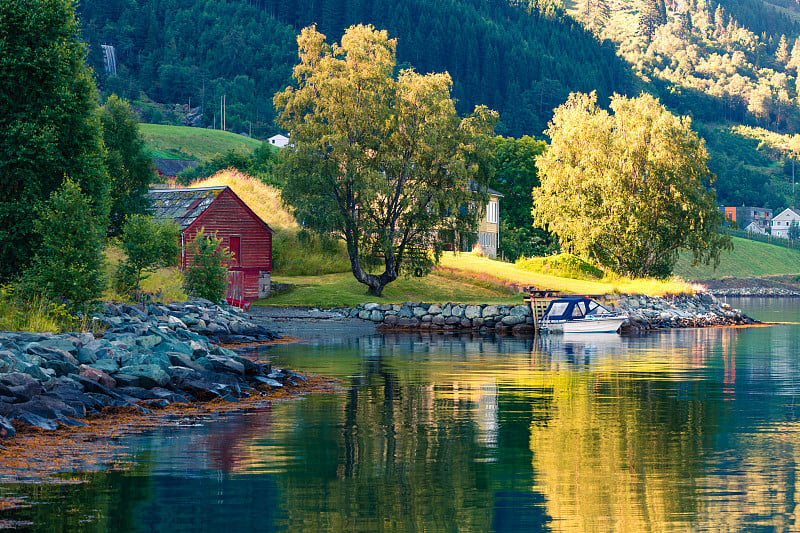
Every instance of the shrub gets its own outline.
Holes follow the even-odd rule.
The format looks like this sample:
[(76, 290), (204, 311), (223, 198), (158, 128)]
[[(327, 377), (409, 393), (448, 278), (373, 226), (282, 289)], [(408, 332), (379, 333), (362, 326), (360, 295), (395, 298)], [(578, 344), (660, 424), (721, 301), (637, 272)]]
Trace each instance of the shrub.
[(556, 255), (544, 257), (524, 258), (518, 259), (515, 264), (520, 268), (528, 271), (575, 279), (582, 279), (586, 280), (597, 279), (602, 279), (604, 275), (603, 271), (594, 265), (578, 257), (571, 254), (562, 253)]
[(24, 278), (25, 292), (41, 294), (48, 299), (64, 302), (71, 312), (76, 312), (100, 297), (104, 289), (102, 258), (103, 237), (105, 229), (94, 215), (89, 198), (83, 194), (77, 183), (67, 178), (59, 189), (52, 194), (48, 202), (39, 211), (33, 229), (41, 236), (42, 244)]
[(321, 275), (334, 273), (349, 272), (351, 267), (343, 241), (306, 230), (294, 231), (290, 229), (276, 231), (273, 235), (273, 261), (274, 267), (273, 274), (290, 276)]
[(188, 246), (192, 259), (190, 263), (184, 270), (184, 288), (188, 294), (218, 303), (224, 298), (227, 286), (227, 264), (232, 260), (232, 255), (228, 249), (221, 246), (222, 240), (212, 235), (206, 236), (202, 228)]
[(179, 229), (174, 223), (160, 223), (145, 215), (132, 215), (127, 217), (123, 227), (121, 239), (121, 246), (127, 257), (118, 267), (114, 281), (117, 292), (124, 294), (139, 290), (143, 278), (161, 267), (173, 266), (177, 264), (179, 251)]

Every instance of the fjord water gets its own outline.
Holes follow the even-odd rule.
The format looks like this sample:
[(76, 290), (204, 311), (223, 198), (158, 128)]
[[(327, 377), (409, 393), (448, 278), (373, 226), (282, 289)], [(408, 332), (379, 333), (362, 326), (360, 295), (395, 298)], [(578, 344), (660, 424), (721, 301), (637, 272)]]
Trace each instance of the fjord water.
[[(167, 425), (159, 430), (123, 439), (126, 469), (70, 474), (86, 482), (78, 485), (1, 485), (0, 494), (26, 497), (32, 507), (0, 513), (0, 519), (30, 521), (32, 531), (683, 531), (779, 531), (799, 528), (797, 481), (800, 477), (800, 325), (778, 325), (769, 327), (680, 330), (629, 337), (605, 334), (561, 335), (526, 338), (408, 334), (366, 337), (327, 344), (274, 346), (257, 354), (275, 365), (342, 379), (341, 391), (271, 405), (257, 411), (210, 419), (192, 428)], [(731, 300), (732, 304), (760, 319), (800, 323), (800, 300)]]

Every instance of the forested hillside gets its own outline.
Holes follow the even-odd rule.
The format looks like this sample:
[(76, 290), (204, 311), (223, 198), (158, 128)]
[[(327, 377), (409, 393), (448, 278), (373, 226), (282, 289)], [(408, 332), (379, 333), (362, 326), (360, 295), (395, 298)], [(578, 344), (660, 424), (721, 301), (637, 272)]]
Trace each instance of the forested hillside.
[[(795, 81), (800, 65), (800, 45), (797, 40), (800, 27), (796, 21), (798, 7), (794, 3), (778, 6), (755, 0), (716, 3), (706, 0), (616, 0), (578, 0), (569, 6), (569, 12), (602, 39), (609, 39), (617, 43), (620, 53), (633, 67), (643, 80), (649, 81), (662, 101), (676, 112), (693, 116), (696, 127), (706, 140), (711, 157), (709, 167), (717, 176), (718, 200), (729, 205), (760, 205), (775, 209), (797, 204), (798, 197), (793, 193), (790, 157), (798, 155), (792, 137), (800, 127), (799, 97)], [(762, 135), (758, 129), (771, 130), (784, 136)]]
[[(792, 188), (791, 145), (792, 136), (800, 127), (796, 78), (800, 64), (798, 6), (789, 0), (719, 0), (573, 0), (564, 11), (559, 0), (115, 0), (82, 0), (80, 6), (83, 34), (90, 47), (90, 58), (104, 94), (115, 92), (137, 103), (145, 121), (171, 123), (176, 119), (147, 102), (180, 103), (203, 116), (200, 125), (220, 127), (220, 98), (225, 95), (226, 130), (264, 137), (274, 133), (272, 95), (291, 83), (291, 69), (297, 58), (295, 37), (301, 28), (314, 23), (331, 41), (338, 40), (346, 27), (356, 23), (370, 23), (398, 39), (398, 64), (425, 72), (449, 71), (454, 81), (453, 95), (462, 114), (482, 103), (501, 113), (497, 133), (518, 137), (528, 134), (540, 138), (554, 108), (565, 101), (570, 91), (597, 91), (601, 105), (614, 93), (637, 95), (643, 90), (654, 93), (675, 112), (692, 116), (711, 153), (710, 168), (717, 176), (718, 199), (725, 204), (761, 205), (776, 209), (800, 203)], [(104, 72), (101, 44), (115, 45), (118, 65), (116, 77)], [(759, 129), (780, 133), (765, 140)]]
[[(300, 28), (313, 23), (332, 40), (338, 40), (346, 27), (356, 23), (370, 23), (398, 39), (398, 60), (401, 66), (412, 66), (422, 73), (448, 71), (454, 79), (453, 94), (462, 113), (471, 111), (476, 104), (484, 104), (500, 112), (502, 122), (497, 132), (518, 136), (525, 134), (541, 135), (554, 108), (565, 100), (570, 91), (597, 91), (602, 99), (615, 92), (638, 92), (639, 88), (630, 68), (617, 56), (611, 43), (602, 44), (549, 0), (540, 2), (497, 0), (318, 0), (82, 0), (79, 10), (85, 39), (90, 43), (90, 60), (98, 73), (100, 88), (137, 100), (141, 90), (157, 102), (203, 105), (205, 125), (219, 124), (220, 96), (226, 95), (227, 130), (247, 131), (252, 122), (254, 135), (274, 133), (272, 95), (290, 83), (291, 68), (296, 61), (295, 36)], [(118, 76), (110, 77), (103, 72), (102, 43), (116, 46)]]

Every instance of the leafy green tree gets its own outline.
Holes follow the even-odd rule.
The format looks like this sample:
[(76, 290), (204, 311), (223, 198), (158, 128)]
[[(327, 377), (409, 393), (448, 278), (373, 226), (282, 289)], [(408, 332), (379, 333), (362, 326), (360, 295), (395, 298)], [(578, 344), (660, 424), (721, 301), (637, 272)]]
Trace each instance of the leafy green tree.
[(119, 292), (126, 292), (138, 291), (142, 280), (150, 273), (159, 268), (177, 265), (179, 252), (179, 228), (172, 222), (158, 222), (148, 215), (134, 214), (127, 217), (122, 227), (121, 246), (126, 255), (126, 259), (121, 262), (115, 275), (115, 281)]
[(800, 225), (794, 220), (792, 220), (789, 226), (787, 234), (789, 240), (795, 240), (800, 239)]
[(800, 66), (800, 36), (795, 41), (791, 52), (789, 60), (786, 66), (787, 70), (793, 70), (797, 73)]
[(788, 43), (785, 35), (781, 35), (779, 43), (775, 53), (776, 60), (780, 66), (785, 66), (789, 60), (790, 56), (788, 48)]
[[(380, 296), (384, 287), (406, 270), (427, 269), (439, 258), (442, 243), (436, 239), (436, 231), (460, 219), (457, 229), (463, 232), (476, 229), (478, 209), (488, 198), (490, 137), (497, 115), (485, 108), (477, 108), (472, 116), (460, 120), (450, 95), (451, 79), (447, 73), (421, 75), (411, 70), (403, 70), (394, 78), (396, 40), (390, 40), (386, 32), (360, 25), (348, 28), (339, 44), (329, 45), (314, 27), (305, 28), (298, 38), (300, 62), (293, 70), (297, 85), (275, 95), (279, 125), (291, 133), (293, 148), (282, 152), (281, 172), (287, 181), (282, 193), (283, 200), (294, 207), (297, 218), (315, 230), (339, 236), (345, 240), (353, 274), (373, 295)], [(379, 265), (383, 272), (375, 274), (368, 270)]]
[(91, 199), (82, 193), (78, 184), (67, 177), (58, 190), (53, 192), (47, 202), (40, 208), (33, 228), (41, 240), (41, 245), (24, 277), (30, 291), (42, 294), (50, 299), (64, 301), (72, 312), (82, 309), (85, 304), (100, 298), (104, 289), (103, 268), (103, 226), (98, 223), (91, 208)]
[(538, 171), (536, 165), (536, 157), (543, 153), (547, 144), (527, 136), (517, 139), (498, 136), (494, 139), (493, 164), (495, 171), (489, 186), (505, 195), (501, 200), (501, 227), (498, 251), (507, 259), (514, 260), (522, 256), (543, 255), (557, 248), (554, 237), (542, 229), (533, 227), (531, 191), (539, 185)]
[(79, 39), (73, 1), (69, 0), (8, 0), (0, 2), (0, 152), (0, 280), (7, 280), (18, 274), (40, 248), (43, 235), (34, 231), (37, 209), (61, 186), (65, 175), (74, 180), (89, 202), (89, 209), (95, 223), (105, 227), (107, 215), (107, 180), (103, 162), (104, 153), (94, 84), (84, 62), (85, 50)]
[(632, 276), (666, 276), (671, 273), (680, 250), (690, 250), (695, 262), (718, 263), (721, 250), (731, 248), (730, 238), (720, 233), (724, 218), (716, 208), (714, 191), (705, 188), (715, 178), (707, 167), (708, 157), (704, 143), (692, 129), (690, 119), (675, 117), (651, 96), (645, 94), (632, 99), (616, 95), (611, 100), (612, 115), (598, 107), (595, 94), (572, 94), (566, 103), (557, 108), (547, 133), (551, 139), (550, 147), (537, 160), (542, 185), (533, 192), (535, 222), (557, 234), (564, 248), (592, 258), (604, 267)]
[(184, 270), (184, 288), (188, 294), (209, 300), (216, 303), (220, 302), (225, 296), (227, 285), (227, 266), (233, 257), (230, 251), (222, 246), (222, 240), (213, 235), (206, 235), (202, 228), (189, 244), (188, 249), (192, 259)]
[(138, 122), (132, 111), (128, 102), (112, 95), (100, 109), (100, 118), (103, 130), (103, 137), (107, 151), (105, 162), (110, 182), (110, 197), (109, 232), (113, 235), (120, 234), (126, 216), (134, 214), (144, 214), (147, 207), (145, 193), (156, 175), (152, 161), (146, 152), (144, 140), (139, 130)]

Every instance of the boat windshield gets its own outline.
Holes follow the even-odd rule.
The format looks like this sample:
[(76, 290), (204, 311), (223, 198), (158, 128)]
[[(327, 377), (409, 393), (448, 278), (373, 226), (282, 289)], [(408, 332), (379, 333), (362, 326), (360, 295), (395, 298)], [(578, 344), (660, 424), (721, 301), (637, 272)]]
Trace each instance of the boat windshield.
[(550, 308), (547, 313), (547, 317), (560, 317), (566, 313), (569, 302), (553, 302), (550, 306)]
[(596, 316), (609, 315), (614, 314), (609, 310), (603, 306), (596, 302), (589, 300), (588, 303), (588, 308), (586, 314)]
[(578, 319), (586, 317), (595, 317), (612, 316), (615, 314), (595, 301), (586, 299), (574, 300), (552, 301), (543, 319), (556, 320), (565, 320)]

